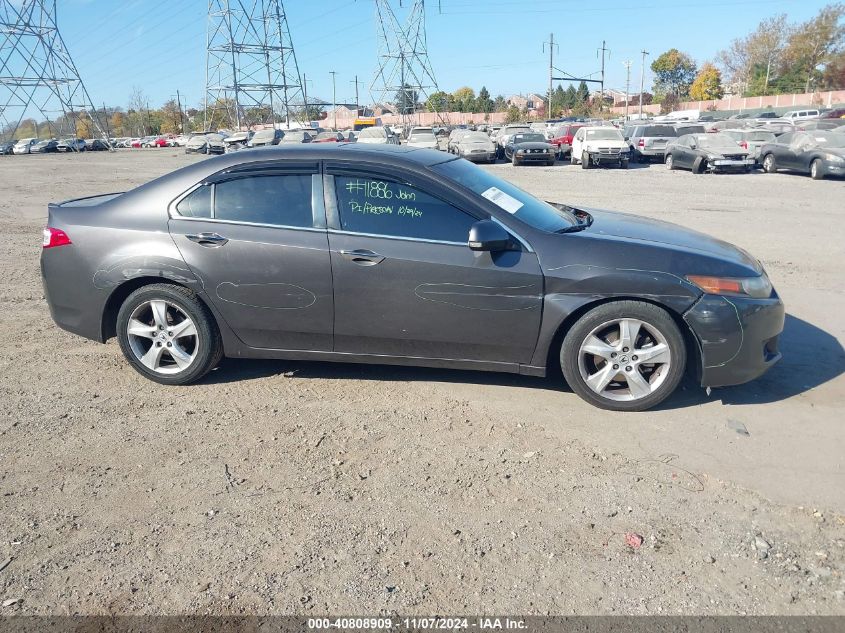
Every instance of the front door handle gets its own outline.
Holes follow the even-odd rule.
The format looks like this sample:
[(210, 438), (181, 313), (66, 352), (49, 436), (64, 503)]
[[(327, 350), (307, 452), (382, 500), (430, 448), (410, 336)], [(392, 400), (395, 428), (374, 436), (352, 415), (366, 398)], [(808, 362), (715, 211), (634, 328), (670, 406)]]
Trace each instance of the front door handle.
[(214, 232), (202, 232), (204, 233), (192, 234), (186, 234), (185, 237), (190, 240), (204, 247), (218, 247), (224, 245), (228, 242), (228, 239)]
[(339, 254), (343, 257), (359, 265), (366, 266), (376, 265), (385, 259), (385, 257), (372, 251), (364, 249), (358, 249), (350, 251), (340, 249)]

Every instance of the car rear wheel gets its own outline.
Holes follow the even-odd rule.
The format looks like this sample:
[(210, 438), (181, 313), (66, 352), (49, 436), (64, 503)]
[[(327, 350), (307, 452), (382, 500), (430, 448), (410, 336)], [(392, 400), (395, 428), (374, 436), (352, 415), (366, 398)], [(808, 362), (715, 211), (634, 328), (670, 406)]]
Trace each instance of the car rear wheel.
[(192, 291), (186, 288), (169, 284), (152, 284), (141, 288), (129, 295), (120, 308), (117, 319), (117, 336), (123, 354), (136, 371), (155, 382), (171, 385), (184, 385), (198, 380), (218, 364), (223, 354), (221, 338), (213, 317)]
[(600, 408), (617, 411), (642, 411), (657, 405), (675, 390), (685, 371), (686, 349), (682, 334), (672, 317), (663, 309), (652, 304), (634, 301), (618, 301), (598, 306), (581, 317), (565, 336), (560, 354), (561, 369), (568, 384), (582, 399)]
[(815, 180), (819, 180), (823, 179), (825, 175), (823, 165), (821, 159), (816, 159), (811, 162), (810, 168), (810, 174), (811, 178)]
[(776, 173), (777, 169), (775, 158), (772, 154), (767, 154), (763, 160), (763, 168), (766, 173)]

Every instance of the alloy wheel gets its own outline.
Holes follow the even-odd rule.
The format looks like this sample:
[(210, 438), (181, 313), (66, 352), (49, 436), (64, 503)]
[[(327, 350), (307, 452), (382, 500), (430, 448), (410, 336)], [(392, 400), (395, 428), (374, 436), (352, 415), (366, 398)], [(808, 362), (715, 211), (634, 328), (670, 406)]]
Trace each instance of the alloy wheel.
[(616, 401), (632, 401), (641, 399), (655, 392), (663, 383), (668, 375), (672, 360), (672, 353), (665, 335), (654, 326), (644, 321), (630, 318), (620, 318), (602, 324), (592, 330), (580, 345), (578, 356), (578, 367), (581, 377), (589, 388), (601, 397)]
[(126, 326), (127, 337), (131, 351), (140, 362), (150, 370), (160, 374), (174, 374), (186, 370), (194, 363), (199, 349), (197, 330), (195, 324), (182, 309), (172, 302), (164, 300), (151, 300), (140, 304), (133, 311)]

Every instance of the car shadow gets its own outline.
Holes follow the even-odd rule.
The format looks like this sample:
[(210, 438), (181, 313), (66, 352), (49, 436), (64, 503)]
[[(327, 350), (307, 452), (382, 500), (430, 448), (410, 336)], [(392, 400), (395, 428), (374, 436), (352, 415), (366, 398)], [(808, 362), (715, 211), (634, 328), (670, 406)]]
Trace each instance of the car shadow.
[[(845, 350), (835, 337), (820, 328), (791, 315), (787, 315), (779, 346), (784, 358), (762, 377), (743, 385), (714, 389), (710, 396), (690, 377), (685, 377), (674, 394), (652, 410), (673, 410), (686, 408), (717, 400), (727, 405), (761, 404), (781, 401), (812, 389), (836, 378), (845, 372)], [(278, 376), (314, 379), (435, 382), (514, 387), (572, 393), (557, 367), (544, 378), (503, 373), (403, 366), (280, 360), (224, 359), (220, 366), (201, 380), (206, 384), (220, 384)]]

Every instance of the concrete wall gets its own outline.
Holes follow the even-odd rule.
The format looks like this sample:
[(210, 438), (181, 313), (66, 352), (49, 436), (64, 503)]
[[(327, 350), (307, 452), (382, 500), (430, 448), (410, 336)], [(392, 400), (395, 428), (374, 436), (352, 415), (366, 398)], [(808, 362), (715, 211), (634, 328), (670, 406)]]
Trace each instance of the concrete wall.
[[(414, 125), (425, 126), (434, 126), (441, 125), (445, 122), (452, 125), (473, 123), (478, 124), (488, 123), (493, 124), (502, 124), (506, 117), (506, 112), (483, 114), (485, 113), (465, 113), (459, 112), (441, 113), (419, 112), (409, 118)], [(337, 116), (337, 129), (351, 129), (356, 116), (354, 112), (338, 111)], [(388, 125), (401, 124), (403, 118), (399, 115), (387, 114), (380, 115), (382, 123)], [(335, 121), (333, 113), (329, 112), (327, 118), (321, 121), (321, 125), (325, 127), (334, 127)], [(489, 117), (486, 121), (485, 116)]]
[[(825, 92), (775, 95), (756, 97), (729, 97), (721, 100), (681, 102), (677, 110), (699, 109), (703, 112), (712, 109), (728, 111), (736, 111), (770, 109), (777, 108), (787, 110), (806, 106), (815, 107), (831, 107), (845, 102), (845, 91), (831, 91)], [(658, 104), (644, 106), (643, 110), (652, 114), (660, 114), (660, 108)], [(629, 114), (639, 112), (639, 106), (631, 105), (629, 109)], [(611, 108), (614, 113), (624, 113), (624, 106)]]

